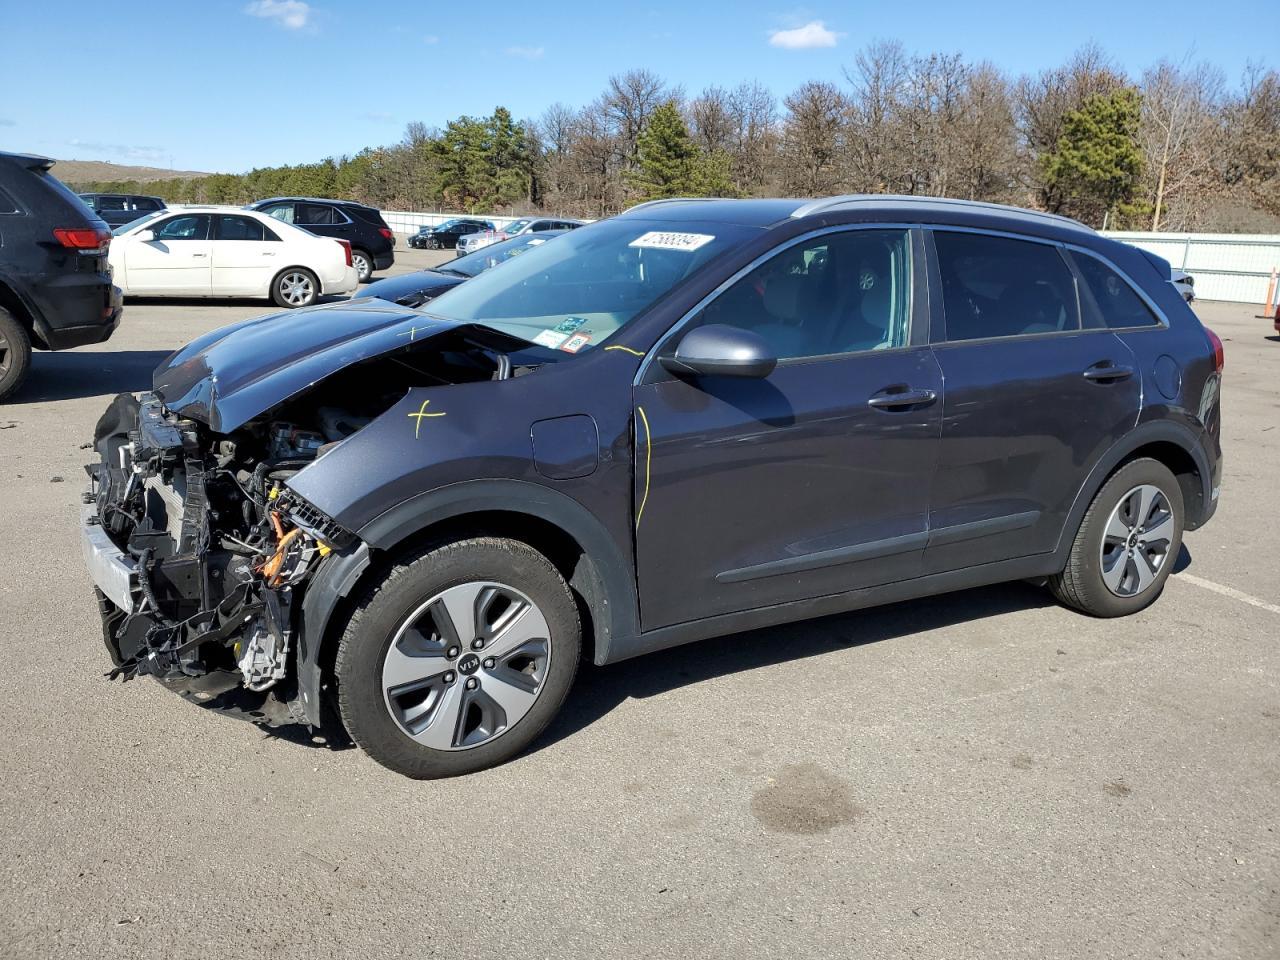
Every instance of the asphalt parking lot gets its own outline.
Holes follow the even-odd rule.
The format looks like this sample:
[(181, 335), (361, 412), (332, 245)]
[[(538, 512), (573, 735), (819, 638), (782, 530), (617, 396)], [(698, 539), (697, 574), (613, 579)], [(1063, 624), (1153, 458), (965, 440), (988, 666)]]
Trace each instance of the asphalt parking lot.
[[(119, 333), (104, 346), (36, 356), (33, 374), (15, 401), (0, 407), (0, 636), (6, 672), (0, 720), (0, 957), (902, 957), (1272, 957), (1280, 955), (1280, 540), (1280, 344), (1253, 307), (1203, 303), (1198, 312), (1226, 341), (1224, 494), (1216, 520), (1189, 538), (1181, 569), (1153, 609), (1124, 621), (1095, 621), (1058, 607), (1040, 590), (1018, 583), (720, 639), (581, 674), (563, 714), (533, 751), (503, 767), (456, 781), (404, 781), (361, 755), (267, 735), (247, 724), (203, 712), (147, 681), (113, 685), (80, 552), (77, 513), (91, 428), (112, 393), (146, 387), (150, 369), (171, 350), (208, 329), (269, 310), (267, 303), (129, 302)], [(404, 250), (394, 273), (441, 261), (450, 255)]]

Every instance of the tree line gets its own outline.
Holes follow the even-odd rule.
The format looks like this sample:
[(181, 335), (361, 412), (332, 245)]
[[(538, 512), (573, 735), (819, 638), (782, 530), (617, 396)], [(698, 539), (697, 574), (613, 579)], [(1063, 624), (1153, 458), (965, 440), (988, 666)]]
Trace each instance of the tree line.
[(1070, 215), (1096, 226), (1175, 230), (1272, 230), (1280, 213), (1280, 73), (1252, 65), (1234, 85), (1213, 65), (1163, 61), (1132, 78), (1095, 45), (1082, 48), (1064, 64), (1015, 78), (987, 62), (970, 62), (959, 54), (911, 54), (898, 42), (876, 42), (857, 52), (839, 82), (808, 81), (781, 100), (755, 81), (690, 94), (643, 68), (613, 76), (604, 92), (582, 107), (553, 104), (538, 118), (518, 121), (502, 106), (487, 117), (459, 117), (438, 130), (412, 122), (400, 142), (314, 163), (171, 181), (77, 184), (82, 190), (155, 193), (172, 202), (242, 203), (274, 195), (308, 195), (352, 199), (389, 209), (608, 216), (642, 200), (671, 196), (818, 196), (837, 193), (899, 193), (1012, 203)]

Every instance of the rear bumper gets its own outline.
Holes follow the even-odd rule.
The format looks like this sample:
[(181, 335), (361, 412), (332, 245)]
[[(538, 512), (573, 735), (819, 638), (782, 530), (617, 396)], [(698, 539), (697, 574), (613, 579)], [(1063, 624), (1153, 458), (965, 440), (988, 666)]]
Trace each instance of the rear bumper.
[(355, 267), (344, 267), (342, 274), (332, 279), (326, 278), (321, 292), (325, 295), (342, 295), (354, 293), (359, 287), (359, 274)]
[(390, 268), (394, 263), (394, 251), (389, 251), (384, 254), (374, 255), (374, 270), (385, 270)]
[[(105, 293), (96, 290), (87, 298), (77, 295), (64, 301), (46, 296), (44, 322), (36, 327), (43, 348), (51, 350), (61, 350), (104, 342), (112, 336), (119, 325), (123, 314), (123, 296), (120, 288), (114, 285)], [(69, 294), (84, 294), (85, 288), (63, 288)], [(74, 322), (72, 321), (94, 319), (90, 322)]]

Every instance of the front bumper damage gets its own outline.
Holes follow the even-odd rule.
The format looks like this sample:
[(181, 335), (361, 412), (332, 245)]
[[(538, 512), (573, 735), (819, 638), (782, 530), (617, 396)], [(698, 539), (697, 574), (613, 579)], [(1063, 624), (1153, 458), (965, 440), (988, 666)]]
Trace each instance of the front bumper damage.
[(95, 586), (105, 644), (114, 666), (107, 676), (124, 680), (146, 675), (198, 705), (272, 727), (306, 723), (292, 660), (296, 628), (295, 603), (312, 571), (346, 535), (283, 486), (288, 474), (263, 461), (251, 471), (210, 454), (210, 441), (198, 424), (169, 413), (154, 396), (118, 396), (100, 422), (93, 441), (100, 460), (85, 467), (90, 479), (81, 518), (83, 556)]

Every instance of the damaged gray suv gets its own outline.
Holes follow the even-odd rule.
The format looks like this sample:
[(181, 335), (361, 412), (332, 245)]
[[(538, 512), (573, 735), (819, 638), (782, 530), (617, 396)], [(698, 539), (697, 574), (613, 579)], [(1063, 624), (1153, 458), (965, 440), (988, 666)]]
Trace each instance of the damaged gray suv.
[(1158, 598), (1187, 532), (1214, 515), (1221, 476), (1219, 393), (1223, 348), (1176, 293), (1167, 262), (1059, 217), (982, 204), (889, 197), (843, 197), (817, 201), (663, 201), (578, 229), (413, 309), (369, 298), (246, 321), (199, 337), (157, 369), (150, 393), (117, 396), (97, 426), (82, 532), (115, 677), (150, 676), (198, 704), (272, 726), (339, 726), (380, 764), (421, 779), (471, 772), (516, 756), (548, 725), (567, 695), (582, 658), (602, 665), (706, 637), (995, 582), (1038, 578), (1063, 602), (1098, 617), (1135, 613)]

